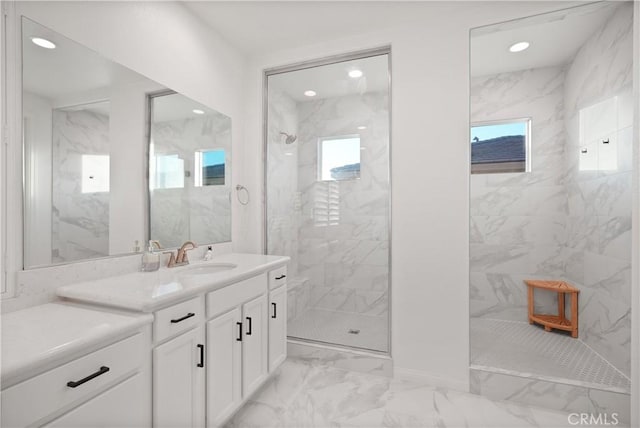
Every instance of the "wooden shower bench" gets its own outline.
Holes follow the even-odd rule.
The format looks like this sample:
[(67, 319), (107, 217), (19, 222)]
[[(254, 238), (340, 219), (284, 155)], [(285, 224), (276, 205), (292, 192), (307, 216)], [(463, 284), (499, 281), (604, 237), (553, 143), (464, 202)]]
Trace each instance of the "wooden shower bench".
[[(543, 325), (546, 331), (551, 331), (552, 328), (571, 332), (571, 337), (578, 338), (578, 294), (580, 290), (563, 281), (543, 280), (526, 280), (524, 281), (528, 288), (528, 320), (530, 324), (536, 323)], [(558, 293), (558, 315), (542, 314), (536, 314), (534, 311), (534, 288), (545, 290), (554, 291)], [(570, 299), (570, 304), (571, 318), (567, 319), (565, 316), (565, 294), (571, 294)]]

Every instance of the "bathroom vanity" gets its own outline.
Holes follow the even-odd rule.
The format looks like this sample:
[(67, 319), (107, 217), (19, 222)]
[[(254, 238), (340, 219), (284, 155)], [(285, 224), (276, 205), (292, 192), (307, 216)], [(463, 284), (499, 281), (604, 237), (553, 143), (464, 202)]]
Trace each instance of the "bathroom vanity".
[[(56, 308), (58, 314), (43, 321), (42, 316), (33, 318), (33, 330), (46, 326), (39, 334), (46, 335), (48, 330), (65, 332), (56, 344), (46, 340), (32, 362), (24, 358), (34, 340), (29, 332), (21, 337), (16, 329), (14, 341), (3, 346), (2, 426), (86, 426), (99, 420), (110, 426), (219, 426), (228, 419), (286, 358), (286, 257), (245, 254), (227, 254), (210, 261), (149, 273), (138, 272), (60, 287), (56, 292), (65, 302), (35, 307), (7, 315), (28, 319), (46, 308)], [(119, 335), (107, 334), (110, 323), (118, 323)], [(30, 325), (23, 319), (14, 321), (14, 325)], [(92, 340), (93, 348), (80, 345)], [(78, 333), (77, 322), (84, 326)], [(79, 310), (85, 318), (76, 317)], [(101, 324), (100, 317), (109, 319)], [(55, 360), (49, 356), (57, 352)]]

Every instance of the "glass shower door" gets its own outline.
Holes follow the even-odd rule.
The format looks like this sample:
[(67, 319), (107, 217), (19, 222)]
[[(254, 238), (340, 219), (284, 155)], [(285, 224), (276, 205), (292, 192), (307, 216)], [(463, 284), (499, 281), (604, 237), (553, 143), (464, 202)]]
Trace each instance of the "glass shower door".
[(379, 51), (321, 65), (267, 71), (266, 188), (267, 203), (266, 224), (267, 254), (290, 255), (288, 291), (289, 307), (288, 333), (291, 338), (383, 352), (389, 352), (389, 247), (390, 225), (389, 138), (390, 132), (389, 56), (387, 51)]

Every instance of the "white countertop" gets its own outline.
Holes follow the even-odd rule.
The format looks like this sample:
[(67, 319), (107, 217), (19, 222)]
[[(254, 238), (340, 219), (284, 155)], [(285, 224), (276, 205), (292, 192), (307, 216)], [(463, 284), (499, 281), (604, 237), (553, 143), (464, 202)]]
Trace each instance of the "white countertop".
[(63, 362), (75, 354), (106, 345), (109, 341), (124, 337), (154, 320), (151, 314), (125, 313), (122, 311), (108, 311), (103, 308), (96, 308), (67, 303), (51, 303), (13, 312), (2, 315), (1, 383), (4, 388), (26, 379)]
[[(291, 259), (287, 257), (253, 254), (232, 253), (214, 257), (211, 261), (196, 261), (187, 266), (171, 268), (161, 267), (157, 272), (138, 272), (91, 281), (64, 286), (57, 289), (58, 296), (79, 301), (145, 312), (151, 312), (187, 299), (198, 294), (215, 290), (286, 264)], [(232, 263), (238, 267), (205, 275), (189, 275), (189, 269), (208, 265), (208, 264)]]

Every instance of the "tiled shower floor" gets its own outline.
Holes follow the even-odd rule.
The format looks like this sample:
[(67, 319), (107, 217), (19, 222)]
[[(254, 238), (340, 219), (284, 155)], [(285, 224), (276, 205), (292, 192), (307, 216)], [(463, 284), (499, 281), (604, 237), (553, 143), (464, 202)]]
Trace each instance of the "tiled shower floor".
[(472, 318), (470, 326), (471, 360), (472, 368), (487, 370), (583, 386), (611, 391), (629, 393), (631, 380), (580, 340), (560, 333), (547, 332), (541, 327), (522, 322), (477, 318)]
[(388, 321), (386, 316), (372, 316), (354, 313), (327, 310), (314, 308), (305, 310), (302, 314), (288, 322), (288, 337), (318, 341), (321, 342), (384, 352), (388, 351)]

